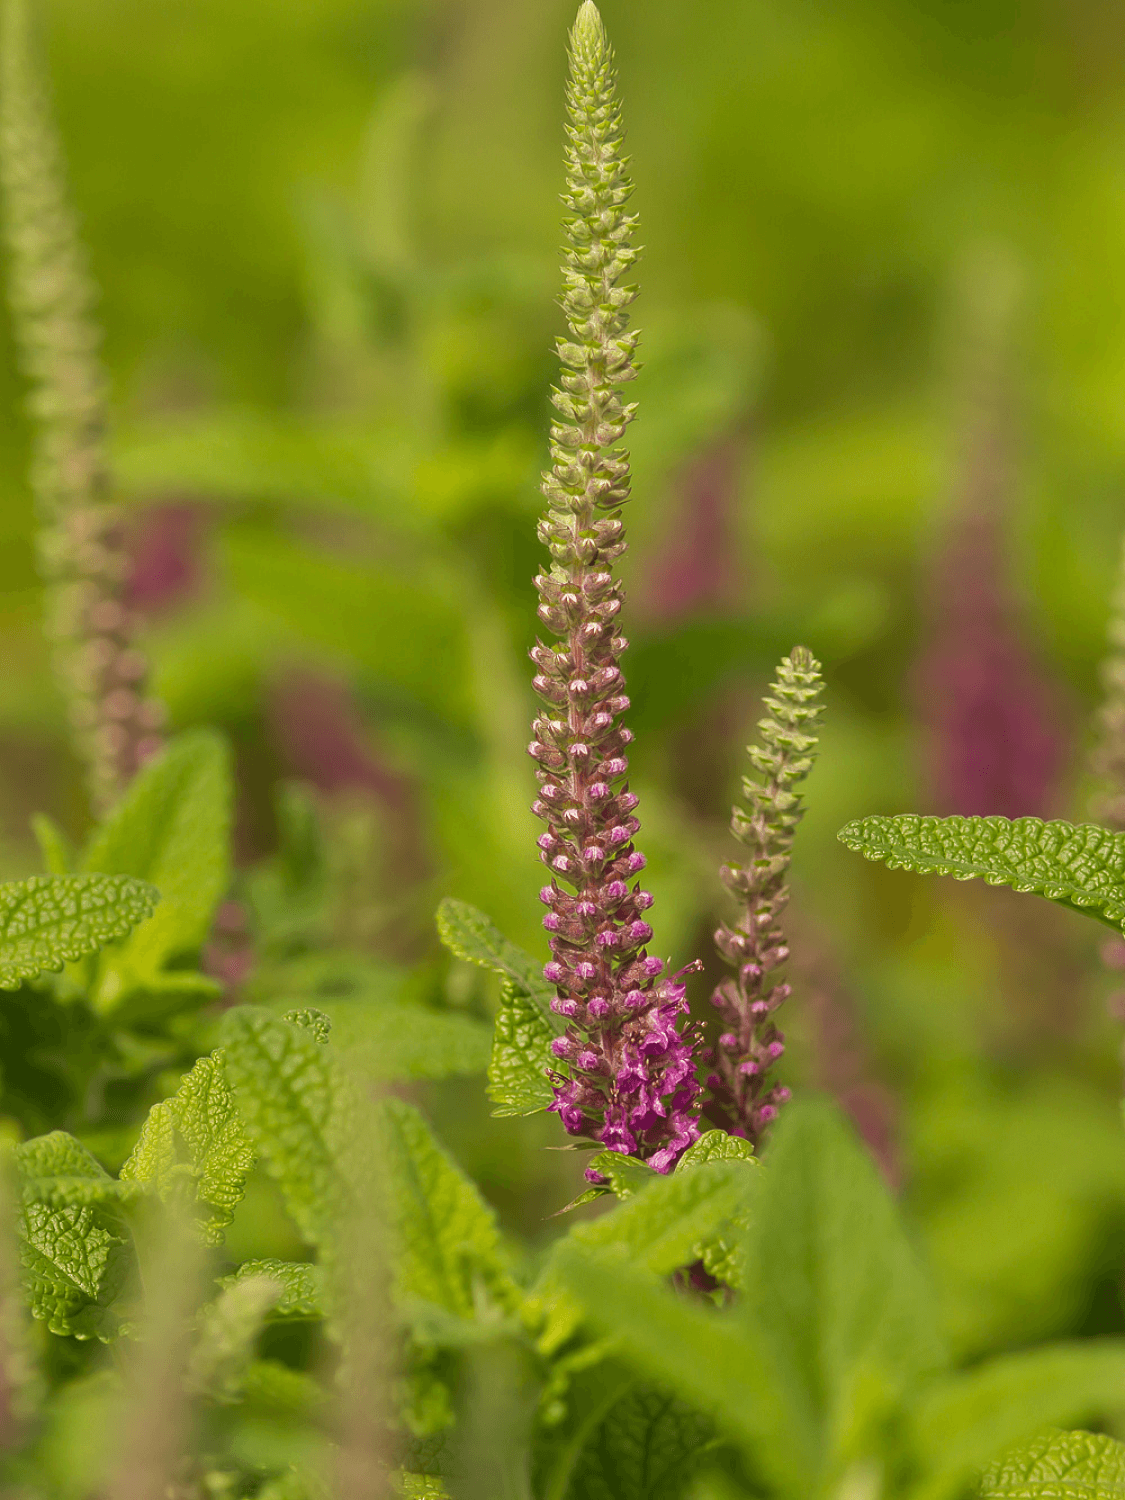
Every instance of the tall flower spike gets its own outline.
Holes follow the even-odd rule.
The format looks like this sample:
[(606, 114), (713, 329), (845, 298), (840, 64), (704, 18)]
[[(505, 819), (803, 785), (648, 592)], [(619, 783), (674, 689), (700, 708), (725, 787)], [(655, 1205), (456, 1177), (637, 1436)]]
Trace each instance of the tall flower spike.
[(538, 764), (539, 795), (533, 809), (547, 826), (537, 842), (551, 881), (541, 892), (553, 957), (543, 972), (558, 990), (552, 1007), (570, 1023), (553, 1047), (559, 1062), (554, 1105), (566, 1129), (667, 1171), (700, 1131), (693, 1106), (699, 1091), (690, 1040), (680, 1026), (686, 1003), (680, 976), (661, 979), (664, 964), (645, 950), (653, 934), (645, 915), (653, 901), (636, 880), (646, 861), (634, 847), (637, 799), (625, 781), (631, 732), (619, 721), (628, 705), (618, 661), (627, 644), (617, 630), (623, 595), (612, 566), (626, 549), (620, 511), (629, 494), (629, 454), (618, 445), (635, 411), (618, 393), (635, 375), (636, 334), (627, 331), (626, 311), (637, 291), (617, 283), (638, 257), (630, 242), (636, 220), (624, 207), (632, 191), (621, 153), (622, 130), (611, 51), (597, 7), (585, 0), (571, 33), (563, 307), (571, 336), (558, 343), (563, 375), (552, 400), (560, 415), (551, 427), (551, 468), (542, 481), (548, 508), (538, 530), (554, 561), (537, 579), (540, 619), (560, 643), (535, 646), (535, 687), (546, 707), (536, 720), (530, 752)]
[(98, 333), (92, 315), (94, 291), (66, 190), (61, 154), (31, 39), (26, 0), (4, 0), (0, 76), (0, 182), (3, 186), (9, 263), (8, 288), (15, 340), (31, 387), (29, 404), (34, 430), (32, 485), (39, 513), (39, 567), (48, 591), (48, 629), (76, 743), (87, 770), (92, 800), (99, 809), (111, 802), (140, 763), (159, 747), (160, 705), (145, 697), (147, 663), (131, 641), (133, 622), (122, 596), (127, 569), (118, 508), (112, 504), (105, 452), (105, 380), (98, 354)]
[(720, 873), (724, 883), (742, 902), (743, 910), (735, 926), (722, 925), (715, 935), (716, 946), (737, 974), (719, 984), (712, 997), (723, 1027), (717, 1046), (703, 1055), (714, 1066), (707, 1079), (709, 1097), (703, 1113), (716, 1124), (755, 1143), (790, 1093), (782, 1086), (769, 1084), (770, 1069), (784, 1052), (784, 1039), (772, 1016), (790, 993), (790, 985), (775, 982), (775, 972), (790, 955), (779, 920), (789, 898), (787, 879), (795, 831), (803, 814), (800, 794), (793, 789), (811, 770), (817, 744), (815, 730), (823, 710), (819, 700), (823, 687), (820, 665), (806, 648), (796, 647), (781, 663), (765, 705), (771, 712), (758, 723), (762, 743), (748, 747), (749, 758), (762, 779), (743, 778), (745, 806), (734, 806), (731, 827), (734, 836), (751, 849), (747, 863), (724, 866)]

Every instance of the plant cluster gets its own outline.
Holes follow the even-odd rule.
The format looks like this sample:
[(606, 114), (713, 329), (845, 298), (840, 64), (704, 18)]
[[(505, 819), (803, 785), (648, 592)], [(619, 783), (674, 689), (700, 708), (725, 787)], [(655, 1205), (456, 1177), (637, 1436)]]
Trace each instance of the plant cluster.
[[(526, 954), (474, 906), (447, 898), (436, 917), (445, 948), (498, 979), (499, 1004), (489, 1018), (423, 989), (396, 988), (373, 958), (332, 943), (330, 859), (307, 792), (280, 789), (276, 856), (232, 874), (232, 766), (222, 737), (198, 728), (156, 744), (121, 598), (122, 566), (100, 469), (100, 402), (86, 284), (21, 4), (8, 0), (0, 161), (8, 201), (12, 297), (33, 386), (46, 582), (66, 607), (62, 672), (98, 818), (80, 851), (45, 817), (35, 823), (48, 872), (0, 887), (0, 983), (5, 1027), (37, 1065), (24, 1094), (6, 1087), (4, 1104), (20, 1136), (4, 1143), (0, 1179), (0, 1465), (11, 1495), (149, 1500), (363, 1500), (389, 1494), (488, 1500), (837, 1500), (1125, 1495), (1125, 1447), (1109, 1433), (1065, 1429), (1119, 1419), (1125, 1382), (1125, 1338), (1076, 1338), (961, 1365), (945, 1341), (935, 1291), (892, 1194), (841, 1112), (774, 1079), (786, 1043), (774, 1017), (787, 998), (789, 865), (821, 718), (822, 669), (798, 646), (779, 663), (730, 831), (748, 852), (720, 870), (739, 907), (714, 938), (728, 968), (705, 1021), (689, 1017), (686, 976), (654, 953), (629, 767), (619, 562), (630, 470), (621, 440), (635, 410), (620, 395), (636, 371), (625, 276), (636, 259), (612, 51), (593, 0), (584, 0), (571, 36), (561, 374), (540, 534), (551, 562), (536, 580), (548, 643), (531, 650), (542, 707), (533, 729), (549, 961)], [(1056, 820), (901, 815), (849, 823), (843, 843), (891, 867), (1013, 886), (1125, 929), (1125, 832)], [(588, 1150), (587, 1188), (570, 1208), (603, 1200), (535, 1254), (509, 1242), (490, 1206), (407, 1093), (418, 1082), (485, 1072), (497, 1117), (556, 1113), (572, 1148)], [(259, 966), (236, 998), (206, 969), (216, 916), (233, 889), (247, 914)], [(241, 1253), (239, 1208), (255, 1190), (275, 1194), (296, 1236), (291, 1258)], [(1120, 739), (1116, 698), (1105, 715), (1107, 737)], [(1120, 744), (1101, 763), (1116, 775)]]

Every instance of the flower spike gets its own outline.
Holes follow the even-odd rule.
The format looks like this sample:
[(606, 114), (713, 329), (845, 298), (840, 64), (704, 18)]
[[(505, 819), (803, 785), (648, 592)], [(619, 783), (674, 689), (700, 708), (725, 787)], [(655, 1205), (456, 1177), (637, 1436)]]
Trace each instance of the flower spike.
[(819, 700), (823, 687), (820, 665), (806, 648), (796, 647), (781, 663), (765, 704), (770, 713), (758, 723), (762, 743), (750, 746), (747, 753), (762, 780), (743, 778), (745, 806), (734, 806), (730, 831), (752, 851), (747, 863), (723, 866), (721, 880), (741, 901), (744, 909), (734, 926), (722, 925), (715, 935), (716, 947), (737, 973), (719, 984), (712, 997), (723, 1027), (716, 1049), (707, 1049), (704, 1060), (714, 1065), (706, 1081), (710, 1097), (703, 1112), (719, 1126), (756, 1143), (789, 1094), (785, 1086), (769, 1084), (770, 1069), (784, 1053), (784, 1039), (772, 1017), (791, 991), (787, 983), (774, 983), (771, 977), (790, 955), (779, 919), (790, 897), (787, 879), (794, 836), (804, 810), (795, 787), (811, 770), (818, 740), (815, 731), (823, 710)]
[(619, 444), (636, 411), (619, 393), (635, 376), (636, 333), (627, 330), (627, 312), (637, 289), (618, 283), (638, 258), (630, 240), (637, 220), (624, 209), (632, 191), (621, 152), (622, 129), (611, 49), (596, 5), (586, 0), (571, 32), (563, 307), (570, 335), (557, 345), (562, 367), (550, 444), (552, 466), (541, 486), (549, 508), (538, 529), (553, 561), (537, 579), (540, 619), (559, 644), (538, 644), (531, 654), (538, 671), (533, 683), (545, 706), (535, 722), (530, 752), (537, 762), (540, 788), (534, 810), (547, 826), (537, 843), (551, 880), (540, 893), (553, 957), (543, 972), (558, 991), (552, 1008), (570, 1024), (552, 1048), (559, 1063), (553, 1105), (567, 1130), (667, 1171), (700, 1131), (693, 1106), (698, 1094), (691, 1040), (680, 1027), (686, 1004), (682, 974), (662, 978), (664, 963), (646, 950), (653, 933), (646, 916), (653, 899), (636, 881), (646, 861), (635, 847), (637, 798), (626, 781), (631, 733), (620, 720), (628, 705), (619, 660), (627, 644), (617, 628), (623, 594), (612, 567), (626, 548), (620, 510), (629, 496), (629, 456)]
[(100, 811), (117, 796), (142, 761), (160, 748), (161, 705), (146, 696), (147, 663), (132, 641), (133, 623), (123, 595), (127, 569), (118, 508), (113, 504), (105, 451), (106, 384), (98, 353), (99, 335), (92, 314), (95, 292), (67, 194), (61, 154), (32, 43), (26, 0), (4, 0), (0, 77), (0, 167), (9, 258), (8, 285), (16, 344), (31, 384), (30, 407), (34, 425), (33, 488), (39, 512), (39, 565), (48, 593), (48, 629), (77, 747), (86, 765), (93, 803)]

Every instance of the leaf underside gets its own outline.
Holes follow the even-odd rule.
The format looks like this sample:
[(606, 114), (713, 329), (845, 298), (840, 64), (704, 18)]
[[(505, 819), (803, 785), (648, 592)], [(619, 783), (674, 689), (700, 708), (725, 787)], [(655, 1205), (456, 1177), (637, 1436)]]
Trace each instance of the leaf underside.
[(1091, 824), (1075, 825), (1061, 820), (1045, 821), (1030, 816), (1013, 821), (1000, 817), (938, 817), (906, 814), (894, 816), (874, 816), (850, 822), (837, 836), (850, 848), (893, 869), (948, 875), (960, 880), (980, 878), (991, 884), (1035, 894), (1095, 918), (1119, 931), (1125, 923), (1125, 836)]

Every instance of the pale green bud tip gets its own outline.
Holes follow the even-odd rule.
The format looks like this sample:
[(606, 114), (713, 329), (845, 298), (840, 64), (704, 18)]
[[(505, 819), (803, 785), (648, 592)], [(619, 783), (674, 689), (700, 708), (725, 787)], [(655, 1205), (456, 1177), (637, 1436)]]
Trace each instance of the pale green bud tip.
[(609, 45), (603, 21), (597, 7), (592, 0), (583, 0), (574, 24), (571, 35), (571, 46), (575, 55), (593, 61), (600, 60)]

